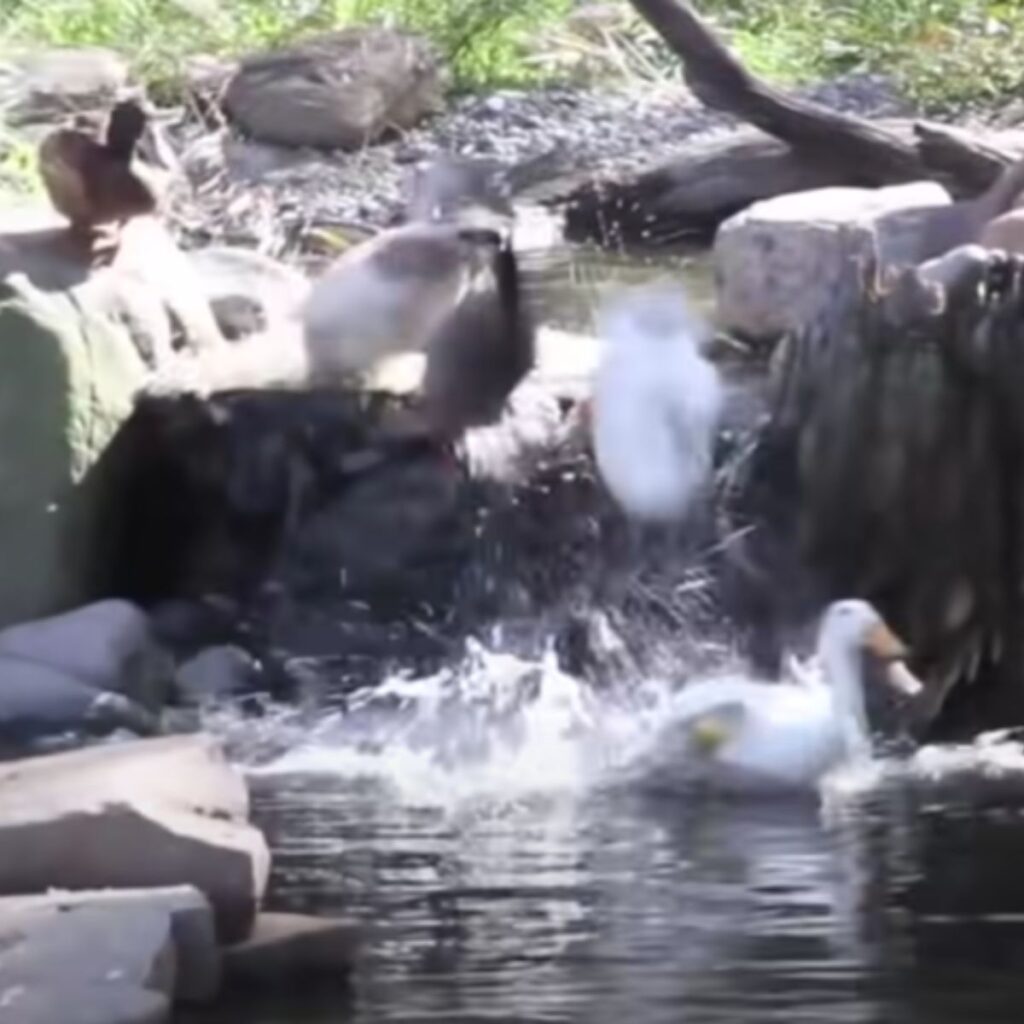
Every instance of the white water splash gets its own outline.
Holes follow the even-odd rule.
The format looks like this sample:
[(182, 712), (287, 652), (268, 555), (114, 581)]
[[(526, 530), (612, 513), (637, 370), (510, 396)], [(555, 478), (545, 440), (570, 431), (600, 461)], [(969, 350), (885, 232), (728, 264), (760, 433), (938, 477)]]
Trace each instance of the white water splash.
[(552, 651), (536, 662), (470, 642), (461, 664), (424, 678), (395, 677), (351, 696), (347, 710), (326, 716), (283, 756), (250, 771), (255, 774), (327, 773), (356, 778), (379, 778), (395, 788), (403, 798), (416, 803), (446, 805), (475, 798), (520, 799), (533, 794), (579, 793), (615, 780), (647, 748), (663, 720), (673, 690), (667, 683), (646, 682), (614, 695), (595, 692), (590, 686), (560, 670)]
[[(325, 713), (282, 708), (254, 724), (223, 717), (206, 720), (213, 731), (244, 738), (250, 750), (267, 745), (271, 736), (285, 752), (247, 770), (253, 775), (322, 774), (381, 782), (409, 805), (450, 807), (467, 802), (512, 803), (535, 796), (578, 796), (607, 785), (651, 786), (685, 800), (694, 799), (684, 751), (671, 742), (678, 686), (659, 680), (636, 681), (613, 692), (597, 691), (559, 668), (553, 651), (538, 660), (526, 659), (470, 641), (461, 663), (424, 678), (396, 675), (351, 695), (345, 711)], [(1013, 731), (985, 734), (969, 744), (923, 746), (908, 757), (881, 757), (843, 765), (824, 778), (818, 788), (826, 821), (851, 813), (867, 798), (883, 790), (910, 789), (943, 797), (971, 797), (994, 787), (1024, 795), (1024, 748)]]
[(924, 745), (906, 757), (886, 757), (840, 767), (824, 778), (820, 787), (825, 820), (838, 820), (848, 813), (855, 813), (864, 800), (884, 791), (912, 791), (938, 802), (963, 801), (971, 803), (989, 796), (1006, 796), (1018, 798), (1024, 796), (1024, 748), (1019, 730), (1007, 729), (981, 734), (969, 743)]

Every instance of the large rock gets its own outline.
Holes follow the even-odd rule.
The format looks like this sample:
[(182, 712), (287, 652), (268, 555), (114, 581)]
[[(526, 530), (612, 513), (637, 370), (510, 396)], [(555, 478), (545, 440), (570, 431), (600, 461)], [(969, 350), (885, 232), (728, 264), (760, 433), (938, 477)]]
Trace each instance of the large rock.
[[(157, 991), (174, 1002), (201, 1003), (214, 999), (220, 988), (224, 961), (216, 937), (212, 912), (204, 896), (191, 886), (169, 888), (70, 892), (54, 891), (39, 895), (0, 898), (0, 935), (6, 934), (25, 946), (16, 957), (0, 952), (0, 976), (7, 977), (3, 967), (36, 979), (47, 989), (67, 991), (69, 983), (77, 988), (84, 978)], [(167, 957), (166, 928), (161, 924), (149, 929), (150, 938), (156, 936), (158, 948), (145, 944), (128, 950), (112, 941), (107, 931), (128, 932), (139, 919), (151, 921), (167, 920), (174, 957)], [(74, 950), (72, 970), (57, 956), (52, 932), (69, 926), (80, 945)], [(95, 940), (80, 941), (85, 923), (97, 930)], [(65, 1013), (78, 1000), (64, 1000)], [(72, 1022), (78, 1018), (57, 1016), (55, 1020)]]
[(82, 889), (193, 885), (205, 895), (214, 910), (220, 940), (239, 941), (249, 934), (268, 878), (269, 856), (263, 836), (246, 822), (249, 800), (243, 780), (228, 765), (218, 744), (206, 736), (192, 736), (134, 742), (25, 760), (0, 767), (0, 894), (41, 893), (51, 888)]
[(233, 340), (262, 331), (274, 331), (295, 315), (308, 293), (310, 283), (301, 273), (261, 253), (223, 246), (213, 246), (191, 253), (192, 262), (222, 332), (226, 338)]
[(714, 256), (720, 326), (754, 339), (772, 339), (811, 320), (835, 298), (840, 283), (858, 258), (870, 256), (876, 246), (882, 268), (920, 263), (924, 229), (932, 210), (949, 205), (951, 198), (943, 187), (930, 181), (876, 189), (830, 188), (798, 193), (759, 202), (723, 223), (715, 239)]
[(354, 28), (315, 36), (291, 46), (247, 58), (226, 88), (223, 104), (236, 124), (259, 140), (285, 145), (330, 148), (355, 148), (371, 143), (387, 131), (411, 127), (428, 113), (440, 109), (446, 78), (434, 49), (425, 40), (413, 35), (381, 28)]
[(0, 631), (0, 656), (13, 656), (56, 669), (94, 688), (122, 693), (154, 711), (161, 707), (169, 694), (174, 668), (172, 659), (155, 641), (148, 617), (141, 609), (127, 601), (112, 599), (94, 603), (63, 614), (10, 627)]
[(0, 624), (29, 619), (81, 603), (90, 593), (86, 578), (90, 549), (82, 538), (90, 526), (91, 507), (79, 485), (133, 406), (134, 397), (148, 379), (147, 365), (172, 359), (172, 338), (183, 332), (186, 344), (197, 347), (221, 341), (213, 316), (187, 260), (157, 221), (146, 218), (128, 224), (121, 249), (113, 266), (93, 271), (54, 216), (35, 212), (4, 220), (9, 229), (0, 235), (0, 560), (5, 570), (0, 579)]
[(58, 669), (16, 657), (0, 656), (0, 752), (22, 754), (48, 744), (73, 742), (85, 735), (104, 735), (119, 729), (127, 729), (139, 735), (152, 735), (158, 731), (158, 721), (147, 710), (122, 694), (97, 689)]
[(42, 49), (17, 56), (0, 68), (0, 105), (9, 124), (63, 119), (69, 112), (102, 110), (110, 105), (129, 80), (126, 61), (112, 51), (96, 47)]
[(76, 502), (76, 487), (131, 408), (133, 395), (144, 378), (144, 369), (131, 343), (110, 322), (80, 306), (69, 293), (38, 291), (23, 278), (0, 283), (0, 558), (5, 568), (0, 580), (0, 622), (19, 621), (80, 601), (85, 592), (80, 512)]

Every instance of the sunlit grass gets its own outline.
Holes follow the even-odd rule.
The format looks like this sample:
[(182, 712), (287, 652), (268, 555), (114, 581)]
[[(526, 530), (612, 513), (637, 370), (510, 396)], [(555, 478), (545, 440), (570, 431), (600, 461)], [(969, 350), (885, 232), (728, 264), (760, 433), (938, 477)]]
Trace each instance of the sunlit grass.
[(197, 54), (243, 54), (285, 42), (314, 31), (368, 23), (384, 23), (423, 32), (435, 42), (454, 69), (457, 84), (465, 88), (499, 84), (524, 84), (536, 77), (536, 70), (524, 58), (534, 34), (559, 21), (569, 9), (569, 0), (218, 0), (5, 0), (0, 0), (0, 32), (5, 42), (41, 45), (97, 45), (109, 47), (126, 55), (141, 78), (165, 88), (177, 81), (188, 57)]

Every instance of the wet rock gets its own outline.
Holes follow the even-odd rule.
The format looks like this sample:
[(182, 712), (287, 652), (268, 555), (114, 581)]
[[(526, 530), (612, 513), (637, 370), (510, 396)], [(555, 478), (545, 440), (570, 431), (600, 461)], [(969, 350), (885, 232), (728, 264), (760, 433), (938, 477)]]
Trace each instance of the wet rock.
[(92, 47), (72, 48), (40, 49), (16, 58), (0, 72), (0, 104), (4, 108), (5, 120), (10, 124), (41, 121), (57, 121), (76, 111), (99, 111), (109, 106), (128, 81), (128, 68), (124, 60), (113, 51)]
[(243, 129), (259, 140), (291, 146), (357, 148), (375, 140), (386, 131), (411, 127), (425, 115), (440, 108), (446, 79), (434, 48), (417, 36), (380, 28), (353, 28), (314, 36), (286, 48), (246, 58), (225, 89), (224, 104), (230, 116)]
[(220, 941), (239, 941), (249, 934), (268, 877), (269, 855), (262, 834), (247, 824), (248, 800), (244, 782), (227, 763), (218, 744), (204, 736), (147, 740), (29, 759), (0, 768), (0, 844), (6, 853), (0, 862), (0, 894), (42, 893), (54, 886), (71, 890), (193, 885), (205, 895), (213, 909)]
[(260, 666), (248, 653), (236, 646), (226, 645), (217, 647), (207, 648), (179, 667), (175, 679), (175, 689), (178, 700), (183, 703), (198, 704), (244, 692), (250, 689), (259, 676)]
[(918, 264), (923, 238), (923, 226), (930, 212), (952, 202), (945, 188), (931, 181), (876, 189), (828, 188), (782, 196), (755, 204), (722, 224), (715, 238), (714, 255), (720, 326), (754, 339), (774, 339), (809, 322), (832, 301), (855, 260), (870, 253), (875, 243), (882, 267)]
[[(40, 954), (44, 951), (32, 945), (32, 937), (70, 924), (75, 934), (79, 935), (83, 912), (102, 911), (114, 930), (134, 916), (159, 914), (168, 919), (174, 950), (172, 979), (166, 973), (142, 977), (125, 968), (124, 957), (114, 961), (100, 928), (99, 944), (83, 941), (77, 951), (74, 977), (81, 978), (79, 957), (90, 962), (96, 958), (105, 971), (107, 981), (130, 982), (146, 988), (147, 977), (162, 984), (160, 992), (176, 1002), (203, 1003), (215, 998), (220, 988), (222, 973), (222, 955), (216, 936), (212, 911), (205, 897), (192, 886), (179, 887), (72, 892), (53, 891), (42, 895), (5, 897), (0, 899), (0, 933), (16, 931), (30, 941), (25, 958), (39, 974), (44, 985), (58, 987), (66, 975), (63, 964)], [(131, 957), (130, 961), (137, 966), (146, 964)]]
[(0, 656), (0, 750), (24, 754), (46, 740), (67, 736), (105, 735), (120, 729), (127, 729), (139, 735), (151, 735), (157, 731), (157, 722), (146, 709), (122, 694), (100, 690), (59, 669), (17, 657)]
[(23, 1024), (156, 1024), (168, 1020), (175, 973), (175, 953), (170, 916), (158, 908), (140, 907), (130, 910), (84, 906), (62, 915), (28, 912), (16, 914), (13, 920), (0, 917), (0, 971), (4, 980), (4, 1013)]
[(191, 254), (192, 261), (223, 334), (233, 340), (264, 330), (275, 330), (288, 320), (303, 302), (309, 290), (309, 282), (302, 274), (267, 256), (248, 250), (216, 246), (198, 250)]
[(228, 983), (249, 986), (283, 988), (303, 983), (344, 985), (352, 968), (358, 946), (357, 934), (351, 924), (343, 921), (284, 913), (261, 913), (257, 919), (252, 935), (243, 943), (228, 947), (224, 952), (224, 964)]
[(156, 643), (148, 618), (143, 611), (129, 602), (110, 599), (47, 618), (10, 627), (0, 632), (0, 655), (22, 659), (55, 669), (94, 688), (122, 693), (151, 710), (159, 709), (168, 696), (173, 670), (171, 659)]

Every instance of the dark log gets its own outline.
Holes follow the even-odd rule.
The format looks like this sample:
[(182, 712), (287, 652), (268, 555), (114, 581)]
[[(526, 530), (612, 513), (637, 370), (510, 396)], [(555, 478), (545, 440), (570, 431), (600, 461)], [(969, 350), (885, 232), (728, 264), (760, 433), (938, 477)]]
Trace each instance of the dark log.
[[(1008, 696), (1024, 709), (1024, 608), (1022, 604), (1024, 512), (1020, 482), (1024, 471), (1024, 421), (1017, 398), (1024, 380), (1024, 262), (962, 250), (948, 258), (953, 269), (941, 289), (923, 282), (915, 270), (902, 271), (880, 286), (869, 273), (866, 290), (853, 272), (848, 290), (820, 320), (790, 340), (778, 359), (774, 411), (749, 460), (737, 474), (731, 509), (763, 508), (769, 495), (774, 518), (750, 517), (758, 524), (739, 560), (755, 585), (759, 577), (773, 626), (803, 616), (826, 600), (853, 595), (869, 598), (912, 646), (915, 667), (930, 683), (931, 701), (923, 703), (924, 719), (931, 720), (955, 683), (986, 683), (969, 691)], [(995, 720), (983, 724), (1006, 724), (1005, 703)], [(789, 573), (786, 587), (778, 586), (779, 572)]]
[[(694, 144), (662, 165), (621, 181), (600, 179), (585, 182), (568, 195), (566, 206), (566, 234), (573, 241), (595, 241), (603, 245), (667, 245), (683, 239), (706, 240), (723, 220), (754, 202), (787, 193), (836, 185), (860, 185), (861, 176), (854, 166), (838, 167), (808, 158), (782, 142), (755, 129), (742, 129)], [(904, 120), (883, 121), (886, 131), (908, 140), (914, 139), (914, 123)]]
[(685, 0), (632, 0), (633, 5), (683, 61), (685, 80), (697, 97), (707, 105), (736, 115), (802, 151), (816, 161), (849, 174), (852, 168), (860, 184), (875, 185), (914, 180), (928, 176), (914, 145), (862, 119), (834, 111), (778, 91), (746, 70)]
[(852, 178), (837, 180), (836, 170), (799, 157), (788, 145), (754, 129), (746, 129), (696, 144), (669, 162), (625, 181), (597, 180), (586, 182), (569, 195), (566, 205), (566, 235), (573, 241), (594, 241), (604, 245), (668, 245), (684, 239), (706, 240), (722, 220), (758, 200), (786, 193), (843, 183), (854, 184)]
[[(1000, 133), (980, 138), (960, 130), (896, 120), (873, 123), (783, 94), (749, 73), (684, 0), (633, 0), (635, 6), (682, 59), (687, 83), (702, 102), (757, 125), (769, 136), (747, 130), (699, 144), (666, 163), (622, 181), (596, 180), (578, 183), (568, 197), (567, 232), (570, 238), (610, 245), (660, 245), (685, 239), (706, 240), (725, 218), (757, 200), (804, 189), (837, 185), (877, 186), (933, 177), (948, 187), (956, 198), (972, 198), (991, 186), (1024, 149), (1021, 133)], [(983, 203), (938, 216), (933, 247), (937, 253), (973, 239), (990, 204)]]

